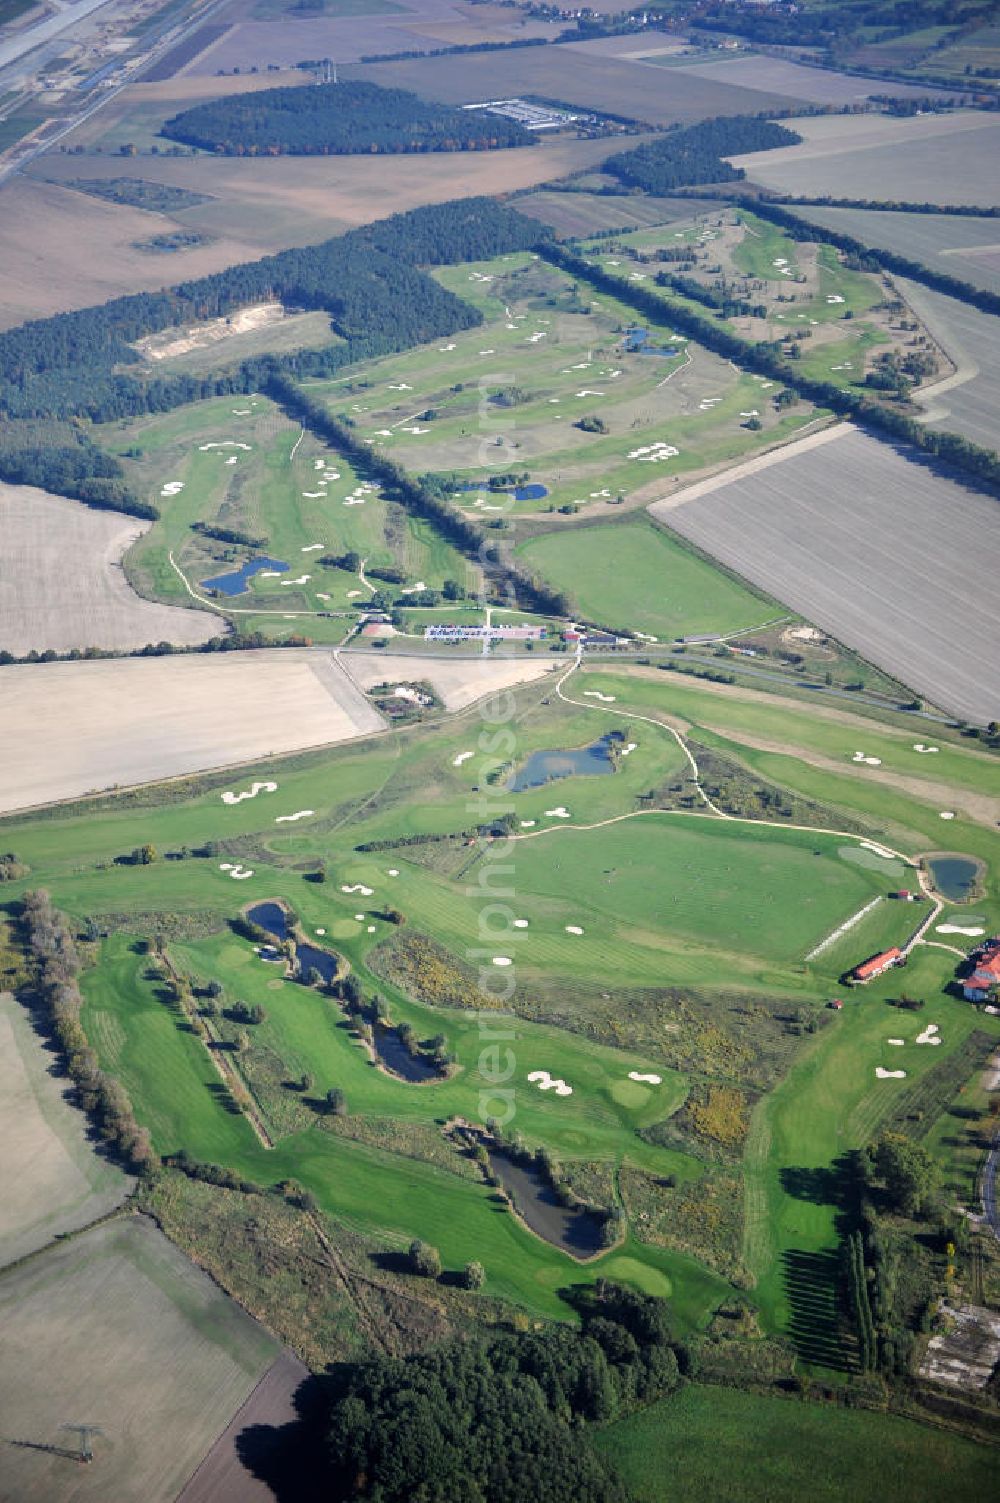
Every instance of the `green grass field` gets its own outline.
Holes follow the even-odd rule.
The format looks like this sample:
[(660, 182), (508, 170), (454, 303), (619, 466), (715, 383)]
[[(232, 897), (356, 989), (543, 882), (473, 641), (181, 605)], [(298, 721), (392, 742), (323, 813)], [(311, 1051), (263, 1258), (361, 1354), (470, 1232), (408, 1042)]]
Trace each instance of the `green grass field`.
[(596, 1447), (621, 1475), (638, 1503), (696, 1503), (710, 1497), (721, 1503), (799, 1503), (805, 1496), (819, 1503), (838, 1503), (847, 1496), (859, 1503), (965, 1503), (992, 1490), (995, 1463), (991, 1452), (959, 1437), (891, 1416), (694, 1385), (672, 1398), (597, 1433)]
[(675, 541), (669, 534), (644, 522), (551, 533), (524, 543), (518, 551), (526, 566), (565, 592), (586, 618), (612, 627), (640, 631), (663, 640), (694, 634), (723, 634), (759, 624), (780, 614), (782, 609), (735, 581)]
[[(913, 879), (903, 858), (942, 846), (941, 785), (959, 815), (947, 828), (947, 848), (978, 856), (988, 866), (976, 921), (999, 928), (994, 761), (947, 727), (934, 727), (935, 756), (918, 754), (916, 722), (618, 666), (577, 671), (556, 697), (548, 682), (518, 690), (513, 720), (498, 732), (472, 713), (356, 745), (4, 823), (4, 843), (33, 869), (7, 893), (43, 884), (67, 913), (110, 929), (98, 966), (85, 973), (86, 1025), (104, 1066), (120, 1077), (159, 1147), (219, 1161), (266, 1185), (294, 1176), (331, 1212), (391, 1248), (418, 1234), (440, 1245), (447, 1267), (476, 1256), (487, 1265), (490, 1289), (544, 1315), (560, 1311), (556, 1290), (571, 1277), (611, 1272), (673, 1295), (685, 1323), (703, 1322), (725, 1286), (697, 1263), (633, 1238), (585, 1270), (514, 1222), (474, 1180), (404, 1150), (408, 1130), (426, 1133), (450, 1116), (484, 1117), (478, 1019), (385, 978), (381, 946), (399, 933), (381, 914), (387, 904), (405, 913), (408, 934), (425, 935), (485, 981), (514, 977), (512, 1084), (520, 1132), (566, 1161), (697, 1180), (704, 1168), (680, 1142), (659, 1148), (636, 1134), (678, 1111), (692, 1076), (674, 1059), (715, 1059), (712, 1070), (741, 1070), (700, 1015), (658, 1030), (646, 1012), (641, 1048), (597, 1022), (621, 994), (620, 1020), (630, 1028), (637, 998), (671, 986), (691, 995), (754, 998), (800, 1018), (838, 992), (839, 972), (916, 923), (915, 907), (889, 901), (809, 963), (806, 954), (873, 898)], [(908, 969), (855, 993), (821, 1032), (789, 1040), (752, 1117), (744, 1158), (744, 1252), (766, 1328), (794, 1334), (805, 1362), (824, 1369), (845, 1361), (821, 1319), (837, 1245), (835, 1186), (838, 1156), (870, 1140), (904, 1091), (978, 1026), (1000, 1029), (947, 992), (958, 958), (944, 948), (915, 951)], [(261, 962), (226, 923), (247, 903), (281, 896), (295, 908), (307, 936), (318, 931), (423, 1039), (442, 1032), (459, 1068), (450, 1079), (418, 1088), (373, 1070), (332, 1003)], [(265, 1007), (245, 1068), (278, 1147), (266, 1152), (227, 1102), (205, 1046), (160, 996), (132, 942), (162, 927), (174, 962), (198, 980), (220, 979), (226, 996)], [(855, 820), (857, 836), (674, 812), (637, 813), (651, 790), (682, 787), (691, 770), (668, 725), (815, 805), (832, 832)], [(535, 751), (581, 748), (616, 727), (635, 745), (612, 777), (574, 776), (509, 796), (501, 783)], [(338, 1085), (359, 1121), (396, 1124), (381, 1147), (329, 1132), (305, 1097), (286, 1085), (308, 1071), (316, 1097)], [(404, 846), (361, 852), (363, 842), (462, 832), (492, 810), (510, 808), (518, 838), (502, 848)], [(942, 1030), (942, 1047), (916, 1046), (914, 1019), (885, 1005), (904, 981)], [(190, 855), (207, 841), (220, 842), (254, 873), (236, 888), (215, 855)], [(219, 795), (257, 777), (277, 780), (277, 792), (228, 806)], [(544, 1068), (573, 1086), (568, 1098), (541, 1093), (526, 1076)], [(149, 866), (118, 865), (115, 858), (149, 841), (162, 855)], [(866, 833), (903, 853), (885, 857), (859, 843)], [(275, 818), (308, 807), (309, 821), (281, 827)], [(906, 1081), (876, 1079), (877, 1067), (906, 1069)], [(629, 1071), (661, 1075), (657, 1088), (628, 1080)], [(324, 884), (305, 880), (320, 858), (327, 864)], [(858, 749), (880, 758), (877, 769), (853, 761)], [(747, 1041), (762, 1040), (750, 1007)]]

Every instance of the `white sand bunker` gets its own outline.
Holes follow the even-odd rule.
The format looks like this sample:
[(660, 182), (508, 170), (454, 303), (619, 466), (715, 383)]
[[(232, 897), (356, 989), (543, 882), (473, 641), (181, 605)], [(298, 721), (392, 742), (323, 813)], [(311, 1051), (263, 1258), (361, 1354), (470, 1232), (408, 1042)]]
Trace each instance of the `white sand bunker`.
[(224, 863), (220, 863), (219, 869), (228, 873), (234, 880), (246, 880), (254, 875), (253, 869), (245, 869), (240, 864)]
[(474, 751), (464, 751), (464, 752), (457, 754), (453, 759), (452, 765), (457, 767), (462, 765), (466, 761), (470, 759), (474, 756)]
[(952, 820), (956, 817), (954, 811), (941, 811), (938, 817), (944, 820)]
[(492, 962), (495, 966), (502, 967), (510, 966), (513, 962), (511, 957), (501, 956), (492, 956)]
[(344, 893), (349, 894), (360, 893), (365, 897), (373, 895), (374, 889), (365, 885), (360, 883), (350, 885), (342, 885), (341, 889)]
[(389, 868), (387, 874), (391, 877), (398, 877), (400, 873), (399, 869), (393, 868)]
[(553, 809), (544, 811), (546, 817), (553, 818), (570, 818), (570, 813), (565, 806), (559, 806)]
[(913, 743), (913, 750), (922, 754), (926, 754), (937, 753), (940, 749), (936, 746), (926, 745), (922, 743)]
[(983, 927), (969, 927), (947, 923), (936, 926), (936, 932), (943, 934), (956, 934), (971, 937), (979, 937), (983, 935), (985, 931)]
[(533, 818), (528, 820), (521, 820), (520, 823), (522, 828), (531, 828), (536, 825), (536, 821)]
[(629, 1080), (639, 1083), (654, 1085), (659, 1085), (663, 1079), (660, 1075), (652, 1073), (643, 1073), (636, 1071), (630, 1071), (628, 1075)]
[(376, 932), (376, 925), (372, 924), (367, 926), (367, 933), (371, 934)]
[(363, 922), (365, 918), (365, 913), (356, 913), (354, 916), (356, 922)]
[(827, 304), (833, 305), (838, 304), (843, 304), (845, 300), (842, 295), (833, 294), (827, 296), (826, 300)]
[(231, 456), (226, 458), (224, 462), (226, 466), (234, 466), (237, 462), (237, 456)]
[(529, 924), (528, 920), (522, 918), (513, 920), (513, 928), (523, 929), (527, 928)]
[(275, 823), (290, 822), (295, 822), (304, 818), (313, 816), (315, 811), (308, 809), (304, 809), (294, 813), (276, 817)]
[(313, 551), (320, 550), (324, 547), (324, 543), (318, 542), (310, 545), (306, 545), (301, 548), (302, 553), (308, 553)]
[(619, 754), (623, 757), (630, 755), (633, 751), (637, 749), (637, 743), (629, 741)]
[(905, 1044), (905, 1040), (901, 1038), (890, 1038), (886, 1041), (888, 1045), (895, 1046), (902, 1046)]
[(254, 781), (250, 789), (238, 793), (230, 790), (223, 792), (221, 796), (223, 802), (230, 805), (239, 803), (246, 799), (251, 799), (262, 793), (272, 793), (278, 790), (278, 782), (270, 781)]
[(939, 1029), (938, 1025), (932, 1024), (928, 1024), (926, 1028), (918, 1035), (915, 1041), (918, 1044), (940, 1045), (942, 1041), (939, 1035)]
[(881, 758), (868, 756), (864, 753), (859, 751), (854, 753), (852, 760), (856, 763), (863, 763), (867, 765), (876, 766), (882, 765)]
[(567, 925), (565, 928), (565, 932), (575, 935), (581, 935), (584, 933), (584, 929), (580, 926), (576, 925)]
[(312, 499), (320, 499), (325, 498), (326, 492), (322, 490), (317, 490), (315, 491), (303, 491), (302, 494), (303, 498)]
[(562, 1078), (553, 1078), (547, 1070), (536, 1070), (529, 1073), (527, 1077), (529, 1083), (537, 1084), (541, 1091), (554, 1090), (558, 1096), (567, 1096), (572, 1094), (572, 1088)]
[(320, 937), (325, 936), (326, 932), (325, 927), (319, 927), (315, 929), (315, 934)]
[(252, 452), (252, 446), (245, 443), (234, 441), (212, 441), (199, 446), (199, 451), (203, 452), (215, 449), (239, 449), (248, 452)]
[(283, 586), (290, 586), (303, 585), (311, 579), (311, 575), (305, 574), (292, 580), (283, 580), (282, 582)]
[(678, 456), (680, 450), (664, 441), (657, 441), (647, 446), (641, 446), (627, 453), (627, 458), (645, 462), (655, 463), (670, 458)]
[(184, 489), (185, 482), (181, 481), (172, 481), (164, 484), (161, 489), (160, 493), (161, 497), (170, 497), (175, 495)]
[(902, 1070), (889, 1070), (879, 1066), (875, 1070), (876, 1077), (879, 1079), (902, 1079), (906, 1078), (906, 1071)]
[(584, 697), (593, 697), (603, 703), (615, 703), (616, 696), (603, 694), (601, 691), (592, 690), (590, 691), (584, 691)]
[(241, 408), (239, 409), (232, 409), (232, 414), (240, 416), (251, 415), (251, 408)]

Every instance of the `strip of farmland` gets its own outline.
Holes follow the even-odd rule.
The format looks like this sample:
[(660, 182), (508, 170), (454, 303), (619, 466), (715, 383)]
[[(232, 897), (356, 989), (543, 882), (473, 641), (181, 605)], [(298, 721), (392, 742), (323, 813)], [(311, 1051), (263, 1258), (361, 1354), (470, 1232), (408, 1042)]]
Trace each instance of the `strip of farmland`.
[(790, 446), (732, 475), (703, 482), (649, 507), (652, 515), (955, 716), (977, 722), (1000, 718), (1000, 618), (995, 608), (995, 570), (1000, 551), (1000, 503), (939, 475), (906, 452), (844, 425), (822, 437)]

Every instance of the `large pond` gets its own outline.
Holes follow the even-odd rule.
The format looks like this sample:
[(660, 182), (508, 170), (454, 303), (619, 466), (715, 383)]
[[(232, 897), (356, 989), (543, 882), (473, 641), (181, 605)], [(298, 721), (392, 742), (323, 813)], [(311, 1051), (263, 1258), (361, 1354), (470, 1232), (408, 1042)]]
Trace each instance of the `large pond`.
[(532, 1168), (523, 1167), (501, 1150), (490, 1150), (489, 1157), (492, 1170), (510, 1196), (518, 1213), (534, 1233), (575, 1258), (588, 1258), (604, 1248), (601, 1218), (584, 1208), (569, 1208), (561, 1205), (545, 1177)]
[(519, 792), (544, 785), (553, 780), (579, 775), (607, 775), (615, 770), (608, 750), (614, 738), (613, 733), (588, 746), (573, 750), (543, 750), (532, 753), (522, 767), (515, 772), (505, 785), (508, 791)]
[(957, 903), (967, 901), (977, 896), (981, 863), (971, 858), (959, 855), (948, 854), (929, 858), (926, 863), (935, 890), (948, 901)]
[(260, 557), (248, 561), (238, 570), (200, 581), (203, 588), (217, 591), (227, 596), (235, 596), (243, 593), (247, 590), (251, 577), (260, 572), (266, 570), (282, 573), (288, 571), (289, 565), (285, 562), (265, 557)]
[[(537, 482), (529, 482), (513, 488), (514, 500), (521, 501), (541, 499), (548, 495), (548, 489), (544, 484)], [(488, 482), (466, 481), (458, 485), (457, 490), (462, 491), (488, 491), (493, 495), (511, 494), (511, 487), (490, 488)]]
[(677, 358), (679, 350), (671, 346), (660, 346), (650, 343), (649, 329), (637, 327), (626, 330), (625, 339), (625, 350), (629, 353), (658, 356), (664, 358)]

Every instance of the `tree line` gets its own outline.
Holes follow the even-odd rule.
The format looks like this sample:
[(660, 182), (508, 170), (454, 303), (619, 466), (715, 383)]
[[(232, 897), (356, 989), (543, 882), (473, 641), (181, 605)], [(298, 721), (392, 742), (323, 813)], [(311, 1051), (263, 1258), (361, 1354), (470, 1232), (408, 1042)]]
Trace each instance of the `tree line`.
[(136, 496), (125, 481), (123, 468), (117, 458), (102, 451), (82, 433), (75, 442), (51, 445), (27, 439), (18, 432), (15, 424), (0, 425), (0, 477), (10, 483), (34, 486), (82, 501), (95, 508), (120, 511), (155, 520), (159, 513), (156, 507)]
[(39, 1001), (47, 1029), (58, 1044), (81, 1105), (94, 1122), (108, 1149), (126, 1160), (133, 1168), (149, 1171), (159, 1163), (147, 1129), (137, 1124), (129, 1098), (119, 1081), (102, 1071), (79, 1020), (83, 1000), (77, 982), (82, 963), (65, 917), (54, 909), (47, 891), (40, 889), (25, 893), (21, 907), (21, 920), (28, 949), (34, 960), (36, 973), (35, 995)]
[(914, 418), (885, 406), (868, 395), (803, 375), (790, 360), (770, 344), (750, 344), (718, 321), (641, 285), (624, 282), (559, 245), (546, 243), (538, 247), (541, 255), (555, 265), (636, 309), (651, 320), (667, 320), (675, 328), (746, 370), (781, 382), (787, 389), (856, 423), (909, 445), (972, 478), (980, 487), (1000, 495), (1000, 455), (953, 433), (928, 428)]
[(306, 86), (284, 87), (225, 97), (201, 103), (167, 120), (159, 133), (168, 139), (225, 155), (312, 155), (460, 151), (538, 145), (538, 137), (517, 122), (485, 111), (461, 109), (422, 99), (412, 92), (357, 80)]
[(542, 580), (526, 572), (496, 545), (485, 542), (478, 526), (467, 519), (422, 478), (412, 476), (404, 467), (360, 437), (351, 423), (330, 413), (322, 402), (305, 391), (286, 375), (276, 371), (263, 390), (286, 414), (327, 441), (349, 460), (359, 475), (377, 480), (387, 498), (432, 523), (441, 536), (482, 568), (491, 582), (493, 597), (506, 603), (516, 602), (523, 609), (561, 617), (570, 613), (568, 598)]
[(587, 1445), (586, 1425), (607, 1422), (675, 1392), (692, 1363), (688, 1349), (672, 1337), (665, 1301), (599, 1281), (593, 1288), (576, 1288), (568, 1295), (580, 1316), (580, 1328), (558, 1325), (526, 1334), (505, 1333), (449, 1344), (403, 1359), (384, 1357), (340, 1369), (332, 1378), (329, 1447), (335, 1497), (377, 1499), (382, 1503), (446, 1503), (459, 1498), (473, 1503), (625, 1503), (626, 1491)]
[(657, 195), (666, 195), (681, 187), (707, 183), (741, 182), (746, 176), (744, 169), (734, 168), (725, 158), (734, 154), (771, 149), (801, 142), (801, 135), (763, 116), (720, 116), (686, 128), (676, 127), (654, 141), (608, 158), (602, 169), (629, 186)]
[[(534, 246), (542, 233), (537, 223), (484, 196), (410, 211), (311, 246), (288, 250), (159, 292), (132, 294), (100, 305), (29, 322), (0, 334), (0, 418), (85, 417), (97, 423), (162, 410), (210, 396), (258, 390), (270, 370), (283, 369), (310, 376), (327, 376), (350, 363), (390, 353), (480, 324), (483, 314), (431, 279), (421, 267), (483, 258)], [(187, 323), (227, 316), (241, 306), (277, 298), (290, 308), (325, 311), (342, 343), (283, 356), (264, 355), (214, 374), (143, 375), (134, 344), (144, 336)]]

